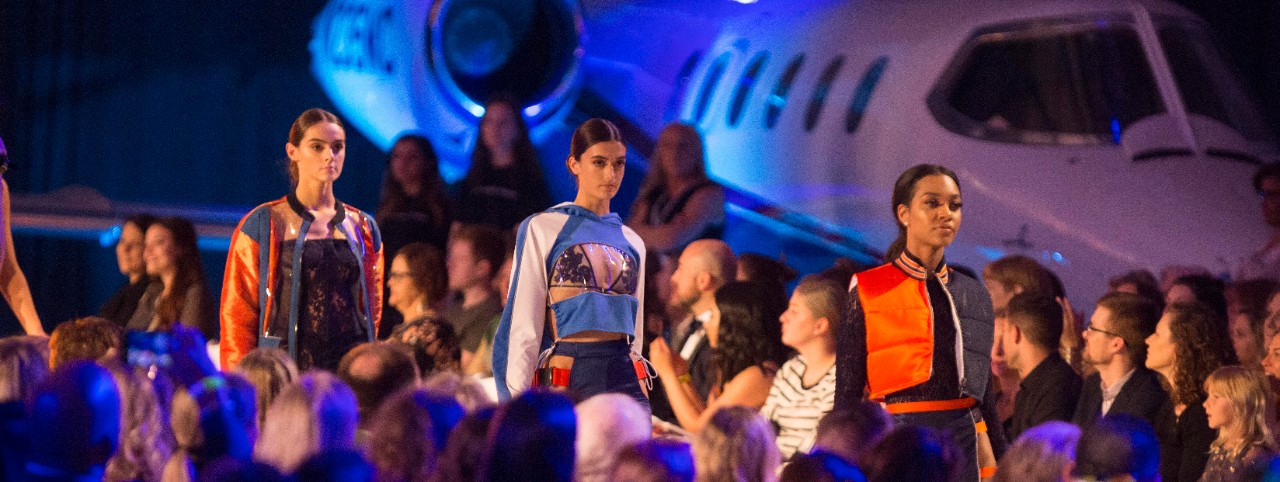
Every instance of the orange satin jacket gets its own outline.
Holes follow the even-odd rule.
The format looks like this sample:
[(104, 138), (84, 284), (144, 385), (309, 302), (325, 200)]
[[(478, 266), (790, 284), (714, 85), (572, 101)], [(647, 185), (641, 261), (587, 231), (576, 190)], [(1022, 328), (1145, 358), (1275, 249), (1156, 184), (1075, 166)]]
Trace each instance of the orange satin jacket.
[[(279, 253), (282, 242), (303, 243), (313, 218), (291, 192), (283, 198), (260, 205), (244, 217), (232, 235), (224, 277), (220, 311), (221, 327), (221, 369), (232, 369), (246, 353), (259, 346), (277, 346), (284, 340), (289, 340), (290, 355), (294, 355), (297, 320), (298, 277), (280, 272)], [(337, 212), (331, 222), (343, 235), (361, 264), (360, 291), (363, 295), (363, 316), (370, 342), (374, 339), (381, 321), (383, 274), (383, 252), (379, 231), (372, 217), (351, 206), (339, 202)], [(276, 293), (289, 288), (291, 304), (287, 313), (274, 313)], [(282, 286), (282, 280), (291, 281), (289, 286)], [(294, 249), (295, 254), (300, 255), (302, 249)], [(297, 259), (291, 266), (299, 266)]]

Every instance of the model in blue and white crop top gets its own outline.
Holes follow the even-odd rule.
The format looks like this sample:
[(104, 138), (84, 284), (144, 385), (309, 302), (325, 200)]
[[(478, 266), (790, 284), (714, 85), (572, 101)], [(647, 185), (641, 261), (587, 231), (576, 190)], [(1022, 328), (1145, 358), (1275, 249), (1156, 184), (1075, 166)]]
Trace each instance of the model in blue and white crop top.
[(493, 369), (500, 400), (506, 400), (531, 386), (540, 353), (550, 347), (555, 340), (553, 334), (545, 330), (549, 315), (559, 338), (587, 331), (619, 333), (633, 337), (630, 349), (638, 355), (642, 345), (642, 312), (645, 248), (642, 240), (614, 212), (601, 216), (580, 205), (565, 202), (526, 219), (518, 229), (508, 299), (493, 343)]

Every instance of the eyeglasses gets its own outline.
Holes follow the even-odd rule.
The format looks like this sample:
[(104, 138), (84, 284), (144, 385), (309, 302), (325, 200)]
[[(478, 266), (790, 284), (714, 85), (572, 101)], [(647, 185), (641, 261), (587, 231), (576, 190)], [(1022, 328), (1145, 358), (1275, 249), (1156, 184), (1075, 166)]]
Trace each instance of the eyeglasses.
[(1086, 326), (1086, 331), (1092, 331), (1097, 332), (1115, 337), (1121, 337), (1120, 335), (1112, 332), (1096, 328), (1090, 324)]

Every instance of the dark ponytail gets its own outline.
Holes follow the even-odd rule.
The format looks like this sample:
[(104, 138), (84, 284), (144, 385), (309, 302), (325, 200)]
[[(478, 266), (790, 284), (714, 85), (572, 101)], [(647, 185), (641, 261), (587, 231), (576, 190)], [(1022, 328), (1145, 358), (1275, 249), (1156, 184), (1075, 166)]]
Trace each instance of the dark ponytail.
[(891, 262), (900, 256), (905, 249), (906, 227), (898, 220), (897, 209), (899, 205), (909, 205), (916, 192), (916, 186), (919, 180), (932, 175), (944, 175), (950, 177), (956, 184), (959, 190), (959, 182), (955, 173), (944, 166), (929, 164), (919, 164), (909, 168), (901, 174), (895, 183), (892, 197), (891, 212), (898, 229), (898, 235), (886, 252), (886, 262)]

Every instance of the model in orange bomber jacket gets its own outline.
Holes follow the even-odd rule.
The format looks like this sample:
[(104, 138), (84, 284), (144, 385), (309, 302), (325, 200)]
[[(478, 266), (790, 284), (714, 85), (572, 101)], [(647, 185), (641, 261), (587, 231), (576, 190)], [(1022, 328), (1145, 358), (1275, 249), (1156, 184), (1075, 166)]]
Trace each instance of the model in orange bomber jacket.
[(891, 263), (855, 275), (851, 288), (851, 313), (848, 321), (837, 333), (837, 409), (850, 406), (864, 397), (889, 402), (951, 399), (970, 396), (982, 404), (990, 371), (990, 351), (993, 333), (993, 319), (990, 298), (984, 287), (974, 279), (952, 270), (942, 262), (935, 273), (928, 273), (918, 261), (905, 252)]
[[(282, 243), (295, 242), (294, 261), (283, 265), (298, 267), (306, 234), (314, 218), (291, 193), (283, 198), (262, 204), (245, 216), (232, 235), (224, 277), (220, 311), (221, 327), (221, 369), (232, 369), (246, 353), (259, 346), (276, 347), (286, 340), (291, 356), (296, 357), (296, 332), (298, 323), (299, 277), (284, 271), (279, 259)], [(383, 275), (383, 253), (379, 231), (372, 217), (351, 206), (336, 201), (337, 212), (331, 222), (344, 236), (360, 264), (361, 272), (359, 292), (363, 294), (360, 314), (370, 342), (375, 338), (381, 319)], [(280, 307), (275, 299), (282, 289), (289, 289), (290, 306)], [(282, 280), (290, 285), (282, 287)]]

